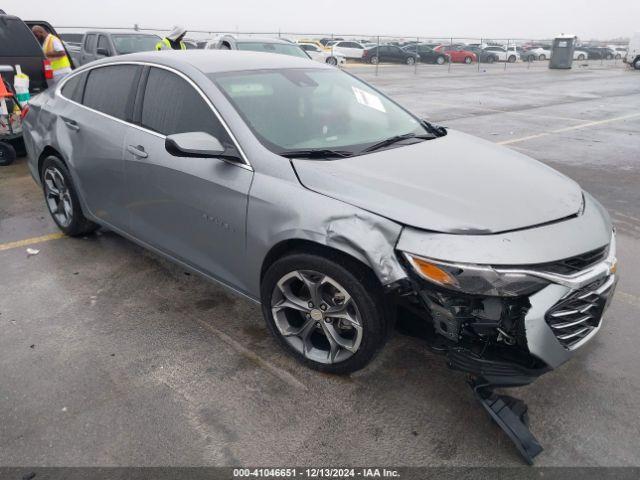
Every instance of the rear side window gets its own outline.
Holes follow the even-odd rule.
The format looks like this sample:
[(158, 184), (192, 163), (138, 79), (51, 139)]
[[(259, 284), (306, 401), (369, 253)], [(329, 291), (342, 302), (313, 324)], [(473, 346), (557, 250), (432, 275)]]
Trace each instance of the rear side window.
[(141, 67), (136, 65), (113, 65), (93, 69), (89, 72), (85, 88), (83, 102), (85, 106), (123, 120), (130, 120), (133, 112), (133, 104)]
[(74, 76), (65, 82), (65, 83), (61, 89), (61, 94), (66, 98), (74, 101), (80, 103), (82, 99), (82, 92), (83, 82), (86, 74), (80, 74)]
[(223, 144), (231, 142), (225, 130), (211, 109), (199, 93), (186, 80), (171, 72), (157, 68), (151, 68), (147, 80), (141, 114), (141, 123), (144, 127), (164, 135), (197, 131), (209, 133), (217, 138)]
[(0, 56), (5, 57), (44, 57), (43, 52), (39, 43), (26, 24), (18, 19), (0, 16)]

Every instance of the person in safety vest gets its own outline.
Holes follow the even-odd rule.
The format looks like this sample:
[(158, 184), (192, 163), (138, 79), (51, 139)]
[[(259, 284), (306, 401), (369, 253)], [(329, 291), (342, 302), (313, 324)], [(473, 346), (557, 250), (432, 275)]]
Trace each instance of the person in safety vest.
[(53, 72), (53, 78), (54, 82), (62, 78), (72, 71), (71, 64), (61, 40), (40, 26), (37, 25), (32, 28), (32, 32), (41, 44), (46, 57), (50, 61)]
[(174, 26), (172, 31), (164, 38), (156, 44), (156, 50), (186, 50), (186, 45), (182, 40), (188, 31), (184, 28), (179, 26)]

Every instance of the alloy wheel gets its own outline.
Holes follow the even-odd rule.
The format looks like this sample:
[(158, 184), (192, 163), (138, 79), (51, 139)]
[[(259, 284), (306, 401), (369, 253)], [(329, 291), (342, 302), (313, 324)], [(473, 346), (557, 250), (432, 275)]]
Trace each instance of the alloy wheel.
[(436, 60), (436, 63), (439, 65), (443, 65), (445, 62), (445, 58), (441, 56), (438, 56)]
[(329, 57), (328, 59), (327, 57), (326, 63), (333, 66), (337, 65), (337, 59), (334, 57)]
[(63, 227), (67, 227), (73, 222), (73, 206), (70, 191), (61, 172), (55, 167), (51, 166), (46, 169), (43, 176), (46, 203), (51, 214), (59, 225)]
[(344, 361), (357, 352), (362, 341), (363, 331), (361, 318), (358, 308), (348, 291), (339, 283), (328, 275), (312, 270), (295, 270), (281, 277), (274, 288), (271, 298), (271, 309), (275, 325), (282, 336), (294, 349), (308, 359), (325, 364), (331, 364)]

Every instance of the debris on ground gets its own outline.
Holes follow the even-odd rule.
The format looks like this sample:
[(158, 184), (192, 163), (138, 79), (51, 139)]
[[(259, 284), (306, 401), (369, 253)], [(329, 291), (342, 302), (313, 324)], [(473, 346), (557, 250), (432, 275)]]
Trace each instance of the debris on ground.
[(27, 248), (26, 251), (28, 257), (36, 255), (38, 255), (40, 251), (36, 249), (31, 248)]

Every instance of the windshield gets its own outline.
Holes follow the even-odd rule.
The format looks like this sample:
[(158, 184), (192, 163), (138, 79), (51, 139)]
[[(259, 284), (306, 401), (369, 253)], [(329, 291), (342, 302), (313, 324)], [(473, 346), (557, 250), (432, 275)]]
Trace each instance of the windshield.
[(338, 150), (351, 154), (361, 153), (368, 147), (391, 137), (410, 134), (423, 135), (427, 132), (418, 120), (394, 103), (354, 77), (334, 69), (284, 69), (244, 72), (229, 72), (208, 75), (220, 88), (263, 144), (273, 152), (280, 154), (303, 149), (325, 149)]
[(116, 35), (112, 35), (114, 45), (118, 54), (127, 54), (131, 53), (155, 50), (156, 45), (160, 39), (158, 36), (141, 34), (118, 34)]
[(237, 45), (238, 49), (242, 50), (275, 53), (282, 54), (304, 58), (308, 58), (307, 54), (297, 45), (289, 44), (270, 43), (262, 42), (238, 42)]

